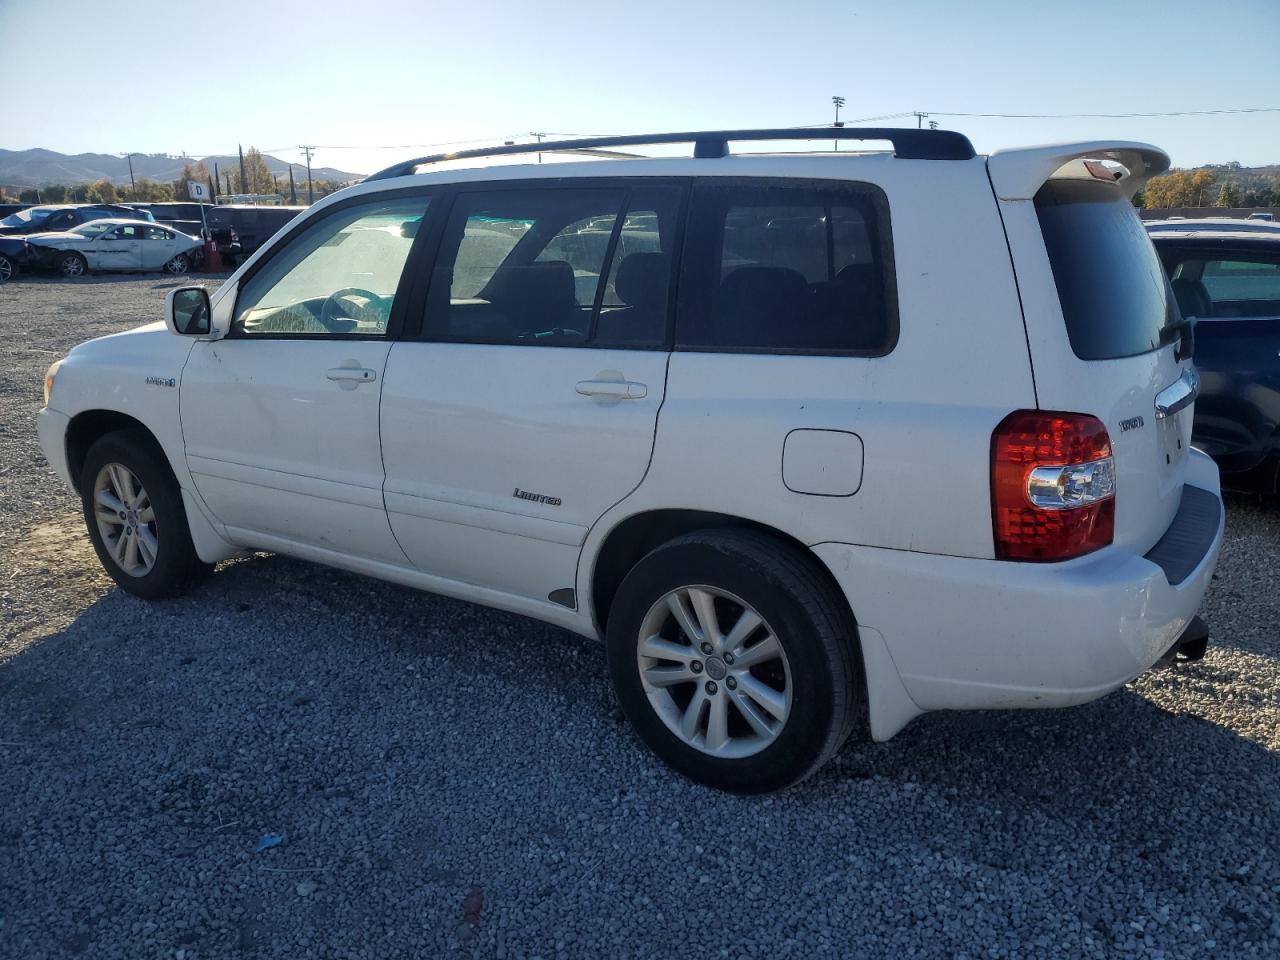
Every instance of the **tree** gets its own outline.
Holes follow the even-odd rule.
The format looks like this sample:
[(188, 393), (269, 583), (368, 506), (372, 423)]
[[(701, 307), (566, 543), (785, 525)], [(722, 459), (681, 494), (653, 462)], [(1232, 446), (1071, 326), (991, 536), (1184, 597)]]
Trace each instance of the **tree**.
[(136, 188), (131, 193), (131, 199), (140, 202), (161, 202), (174, 200), (174, 194), (173, 187), (167, 183), (159, 183), (144, 177), (139, 177), (136, 183)]
[(203, 160), (193, 163), (189, 161), (184, 162), (180, 176), (172, 185), (173, 193), (176, 199), (185, 200), (189, 198), (189, 183), (194, 182), (204, 185), (210, 182), (211, 177), (208, 169)]
[(1194, 197), (1194, 206), (1200, 207), (1206, 205), (1206, 201), (1211, 194), (1211, 189), (1215, 182), (1214, 174), (1209, 170), (1202, 168), (1194, 172), (1191, 176), (1190, 186)]
[(68, 195), (68, 189), (67, 185), (57, 184), (43, 188), (41, 192), (46, 203), (61, 203), (66, 202)]
[(1220, 188), (1217, 200), (1215, 205), (1218, 207), (1223, 207), (1227, 208), (1239, 206), (1239, 197), (1238, 192), (1233, 184), (1229, 183), (1224, 183)]
[(86, 190), (85, 197), (87, 202), (94, 203), (114, 203), (119, 199), (113, 182), (105, 178), (96, 181)]
[(276, 192), (275, 182), (260, 151), (256, 148), (251, 146), (244, 154), (244, 192), (254, 194), (272, 194)]

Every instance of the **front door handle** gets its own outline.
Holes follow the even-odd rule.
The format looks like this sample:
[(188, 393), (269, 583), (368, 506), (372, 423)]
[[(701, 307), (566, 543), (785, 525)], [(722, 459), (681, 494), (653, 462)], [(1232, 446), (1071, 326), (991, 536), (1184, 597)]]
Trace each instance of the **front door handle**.
[(360, 383), (372, 382), (376, 380), (376, 370), (354, 366), (344, 366), (327, 369), (326, 375), (329, 380), (336, 381), (345, 388), (352, 389)]
[(607, 400), (641, 399), (647, 396), (647, 386), (639, 382), (624, 380), (583, 380), (576, 383), (576, 391), (579, 395)]

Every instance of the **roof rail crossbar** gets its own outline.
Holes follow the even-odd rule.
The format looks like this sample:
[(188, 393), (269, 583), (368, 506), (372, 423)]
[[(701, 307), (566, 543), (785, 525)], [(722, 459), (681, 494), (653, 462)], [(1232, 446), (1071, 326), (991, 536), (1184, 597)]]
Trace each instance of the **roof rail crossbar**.
[(958, 132), (934, 129), (832, 127), (828, 128), (779, 128), (691, 132), (590, 138), (497, 146), (424, 156), (396, 164), (366, 177), (370, 181), (410, 175), (420, 166), (455, 160), (534, 153), (596, 151), (614, 147), (693, 143), (695, 159), (723, 158), (729, 154), (728, 144), (733, 141), (884, 140), (892, 143), (895, 157), (902, 159), (966, 160), (976, 155), (968, 138)]

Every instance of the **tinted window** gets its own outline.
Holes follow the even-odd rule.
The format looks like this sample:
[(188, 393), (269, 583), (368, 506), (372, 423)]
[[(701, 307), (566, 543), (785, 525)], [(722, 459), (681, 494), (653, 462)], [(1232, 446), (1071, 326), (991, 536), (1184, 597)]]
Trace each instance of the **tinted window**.
[(1205, 252), (1179, 255), (1165, 251), (1171, 269), (1172, 287), (1183, 315), (1205, 318), (1224, 317), (1280, 317), (1280, 252), (1272, 256), (1262, 253), (1242, 252), (1229, 258), (1207, 256)]
[(156, 240), (165, 241), (174, 239), (174, 235), (168, 231), (157, 227), (147, 227), (145, 233), (147, 240)]
[(1035, 196), (1035, 204), (1073, 352), (1083, 360), (1102, 360), (1137, 355), (1159, 348), (1167, 339), (1167, 328), (1177, 322), (1177, 313), (1160, 261), (1130, 201), (1113, 185), (1097, 181), (1057, 180), (1046, 183)]
[(534, 188), (465, 193), (457, 197), (444, 233), (430, 295), (425, 328), (428, 336), (441, 339), (546, 345), (657, 346), (665, 341), (672, 244), (676, 230), (680, 193), (677, 187), (645, 186), (630, 190), (586, 188)]
[(137, 240), (142, 238), (142, 228), (130, 225), (121, 225), (105, 237), (106, 239), (115, 240)]
[(378, 199), (341, 209), (318, 219), (286, 243), (243, 285), (232, 330), (239, 335), (349, 335), (380, 338), (386, 334), (392, 306), (405, 262), (427, 208), (426, 196)]
[(878, 190), (858, 185), (824, 186), (747, 183), (703, 183), (696, 188), (692, 230), (684, 260), (677, 342), (685, 349), (771, 352), (884, 354), (892, 347), (896, 326), (886, 203)]

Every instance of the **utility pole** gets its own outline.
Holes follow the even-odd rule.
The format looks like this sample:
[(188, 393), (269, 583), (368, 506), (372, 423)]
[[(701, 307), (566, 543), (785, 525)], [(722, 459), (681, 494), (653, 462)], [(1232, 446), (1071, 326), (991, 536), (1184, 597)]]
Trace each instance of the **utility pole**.
[(918, 129), (923, 127), (923, 119), (929, 115), (925, 112), (917, 112), (919, 111), (913, 113), (917, 118), (917, 125)]
[(131, 160), (132, 154), (128, 152), (127, 157), (131, 183), (131, 198), (136, 201), (137, 199), (137, 194), (136, 183), (134, 179), (134, 173)]
[(298, 148), (305, 153), (306, 158), (307, 168), (307, 179), (308, 201), (309, 205), (313, 203), (313, 192), (311, 166), (312, 154), (316, 146), (312, 145), (303, 145)]
[[(541, 143), (543, 139), (547, 134), (544, 132), (535, 132), (531, 131), (529, 135), (536, 138), (539, 143)], [(542, 154), (538, 152), (538, 163), (542, 163)]]
[[(831, 100), (835, 108), (835, 117), (833, 126), (840, 129), (843, 125), (839, 118), (840, 109), (845, 105), (845, 98), (841, 96), (832, 96)], [(838, 152), (838, 139), (833, 139), (833, 150)]]

